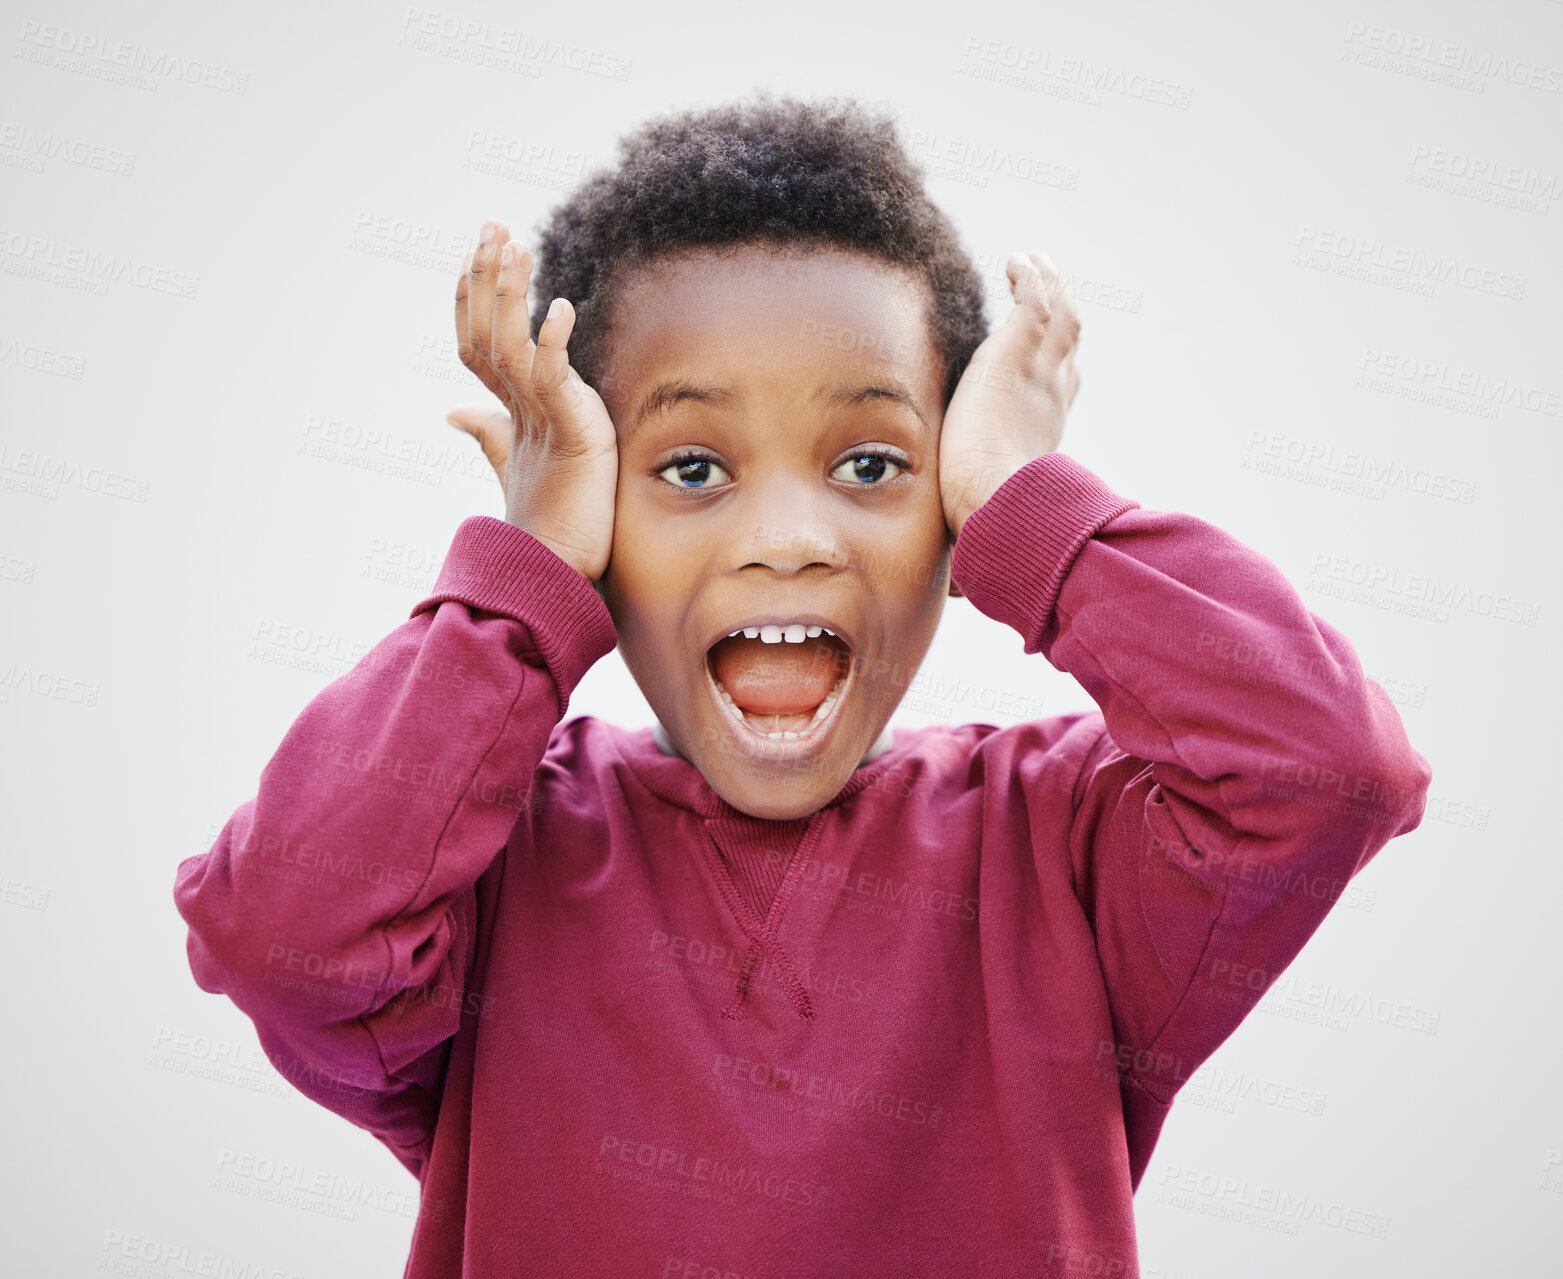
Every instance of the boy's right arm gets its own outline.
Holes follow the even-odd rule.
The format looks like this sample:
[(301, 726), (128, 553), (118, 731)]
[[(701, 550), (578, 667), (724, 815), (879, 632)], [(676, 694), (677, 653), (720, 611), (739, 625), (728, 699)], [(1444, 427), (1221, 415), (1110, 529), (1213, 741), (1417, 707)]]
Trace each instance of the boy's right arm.
[(495, 517), (475, 516), (461, 523), (432, 594), (348, 673), (330, 684), (305, 708), (262, 773), (258, 794), (235, 811), (211, 851), (180, 864), (174, 898), (189, 928), (188, 953), (197, 984), (227, 996), (254, 1021), (269, 1058), (302, 1092), (377, 1135), (416, 1175), (433, 1131), (448, 1042), (460, 1023), (475, 940), (476, 881), (502, 848), (526, 800), (534, 771), (580, 677), (617, 642), (608, 609), (587, 579), (531, 534)]
[(617, 473), (616, 431), (601, 400), (568, 363), (574, 308), (557, 298), (533, 341), (526, 307), (533, 256), (490, 220), (456, 283), (455, 320), (462, 360), (504, 404), (502, 449), (506, 520), (477, 515), (461, 523), (432, 594), (384, 641), (307, 706), (262, 774), (258, 796), (235, 812), (212, 850), (179, 866), (175, 902), (188, 925), (191, 968), (203, 990), (226, 994), (254, 1020), (267, 1056), (301, 1091), (380, 1137), (416, 1175), (434, 1131), (449, 1042), (459, 1026), (476, 945), (477, 881), (505, 843), (551, 735), (580, 677), (617, 642), (611, 616), (591, 583), (603, 575), (611, 552)]

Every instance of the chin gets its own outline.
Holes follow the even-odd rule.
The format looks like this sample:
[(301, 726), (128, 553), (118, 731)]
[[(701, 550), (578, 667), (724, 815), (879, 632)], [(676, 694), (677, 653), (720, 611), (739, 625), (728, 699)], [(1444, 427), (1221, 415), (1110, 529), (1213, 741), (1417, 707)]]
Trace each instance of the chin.
[(838, 777), (820, 768), (797, 772), (775, 766), (749, 765), (719, 759), (713, 765), (697, 764), (712, 789), (731, 806), (756, 818), (783, 821), (805, 817), (819, 810), (840, 790), (854, 769), (848, 764)]

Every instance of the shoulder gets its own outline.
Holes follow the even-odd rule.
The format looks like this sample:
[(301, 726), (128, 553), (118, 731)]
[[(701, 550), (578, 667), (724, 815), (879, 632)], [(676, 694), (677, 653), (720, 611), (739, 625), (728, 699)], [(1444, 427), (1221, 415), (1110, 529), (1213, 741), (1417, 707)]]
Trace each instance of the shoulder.
[(1088, 762), (1110, 744), (1100, 711), (1082, 711), (1001, 726), (986, 723), (942, 724), (897, 728), (893, 749), (867, 767), (871, 776), (863, 791), (888, 791), (908, 799), (918, 796), (931, 805), (950, 803), (962, 794), (1011, 792), (1031, 796), (1045, 789), (1075, 799), (1074, 786)]
[(614, 750), (614, 736), (625, 731), (596, 716), (581, 714), (564, 719), (552, 729), (544, 758), (562, 766), (568, 766), (569, 762), (588, 762)]
[(581, 787), (592, 784), (602, 774), (622, 765), (626, 753), (635, 750), (640, 735), (649, 738), (649, 733), (624, 728), (596, 716), (584, 714), (568, 718), (554, 726), (536, 773), (537, 784), (541, 787)]

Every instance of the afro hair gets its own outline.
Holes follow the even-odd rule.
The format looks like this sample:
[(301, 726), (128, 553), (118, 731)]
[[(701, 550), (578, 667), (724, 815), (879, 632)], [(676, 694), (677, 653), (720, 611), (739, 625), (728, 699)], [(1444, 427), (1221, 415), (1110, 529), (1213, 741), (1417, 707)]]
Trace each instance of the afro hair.
[(536, 236), (532, 330), (535, 337), (553, 297), (567, 297), (578, 313), (570, 360), (584, 381), (601, 388), (615, 297), (637, 268), (679, 253), (759, 243), (786, 251), (841, 248), (902, 268), (925, 281), (930, 292), (929, 337), (945, 371), (945, 405), (986, 330), (981, 279), (948, 219), (923, 190), (922, 171), (902, 148), (891, 117), (871, 112), (858, 99), (774, 100), (762, 90), (753, 101), (682, 111), (652, 119), (620, 141), (618, 165), (592, 172), (549, 217)]

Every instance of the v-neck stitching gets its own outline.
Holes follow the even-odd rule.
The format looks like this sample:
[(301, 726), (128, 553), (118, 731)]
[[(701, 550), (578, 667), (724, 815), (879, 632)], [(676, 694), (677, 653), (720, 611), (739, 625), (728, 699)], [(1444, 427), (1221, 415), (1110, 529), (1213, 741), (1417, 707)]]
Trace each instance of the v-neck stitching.
[(756, 974), (767, 957), (774, 961), (778, 977), (793, 1006), (802, 1018), (813, 1017), (812, 1002), (778, 936), (790, 899), (828, 817), (828, 808), (810, 814), (793, 850), (788, 866), (769, 904), (763, 919), (741, 892), (721, 847), (712, 832), (710, 818), (700, 823), (707, 860), (728, 910), (749, 941), (734, 999), (723, 1011), (723, 1018), (740, 1019), (746, 1014)]

